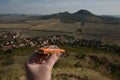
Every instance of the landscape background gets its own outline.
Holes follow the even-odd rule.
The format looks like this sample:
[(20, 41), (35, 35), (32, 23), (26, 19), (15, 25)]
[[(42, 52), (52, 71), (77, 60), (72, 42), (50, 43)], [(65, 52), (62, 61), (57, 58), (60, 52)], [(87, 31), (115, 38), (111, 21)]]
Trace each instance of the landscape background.
[(103, 16), (97, 15), (87, 10), (83, 9), (73, 13), (66, 12), (62, 12), (49, 15), (34, 15), (12, 14), (0, 14), (0, 79), (3, 80), (26, 80), (26, 78), (24, 68), (24, 64), (25, 62), (28, 58), (34, 51), (35, 50), (40, 47), (51, 44), (55, 44), (62, 48), (66, 50), (66, 52), (55, 65), (53, 71), (52, 76), (52, 80), (119, 80), (120, 78), (120, 18), (115, 16), (116, 17), (112, 16), (104, 15)]

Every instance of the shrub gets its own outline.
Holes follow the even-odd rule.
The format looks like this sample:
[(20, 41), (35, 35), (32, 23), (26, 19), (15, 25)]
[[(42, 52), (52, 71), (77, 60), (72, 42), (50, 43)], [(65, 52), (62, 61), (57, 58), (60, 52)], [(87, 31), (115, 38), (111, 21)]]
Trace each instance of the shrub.
[(77, 68), (82, 68), (82, 64), (81, 66), (80, 62), (77, 62), (74, 66)]
[(81, 53), (83, 54), (77, 54), (75, 57), (78, 59), (82, 59), (87, 55), (85, 54)]
[(11, 54), (13, 50), (11, 49), (9, 49), (5, 51), (5, 54)]
[(2, 50), (0, 50), (0, 54), (4, 54), (5, 52)]
[(14, 60), (12, 56), (10, 55), (1, 55), (0, 60), (0, 65), (2, 66), (6, 66), (14, 64)]
[(67, 57), (71, 54), (67, 53), (66, 53), (62, 56), (65, 57)]
[(114, 74), (118, 80), (120, 80), (120, 69), (118, 72), (117, 70)]

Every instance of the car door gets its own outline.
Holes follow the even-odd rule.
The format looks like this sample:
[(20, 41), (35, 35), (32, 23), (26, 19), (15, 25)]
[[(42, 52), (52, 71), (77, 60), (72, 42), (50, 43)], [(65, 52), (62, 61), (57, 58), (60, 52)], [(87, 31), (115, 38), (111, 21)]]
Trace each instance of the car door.
[(51, 54), (54, 54), (55, 51), (54, 46), (50, 46), (49, 51)]

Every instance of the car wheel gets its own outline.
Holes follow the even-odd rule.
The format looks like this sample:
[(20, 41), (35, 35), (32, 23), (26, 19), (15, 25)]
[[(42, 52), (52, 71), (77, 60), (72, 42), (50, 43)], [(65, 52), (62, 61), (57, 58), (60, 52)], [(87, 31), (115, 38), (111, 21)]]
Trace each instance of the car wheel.
[(61, 55), (64, 55), (64, 52), (61, 52)]
[(50, 52), (46, 55), (49, 57), (51, 56)]

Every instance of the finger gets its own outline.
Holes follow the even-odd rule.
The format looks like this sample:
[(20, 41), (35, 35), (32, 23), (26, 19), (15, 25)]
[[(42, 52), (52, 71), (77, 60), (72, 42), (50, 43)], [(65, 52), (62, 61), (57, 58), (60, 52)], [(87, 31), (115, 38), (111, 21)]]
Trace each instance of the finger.
[(28, 60), (28, 62), (26, 63), (33, 64), (43, 64), (44, 62), (45, 61), (49, 58), (45, 55), (37, 53), (33, 53)]
[(34, 64), (39, 62), (39, 57), (35, 54), (37, 53), (32, 53), (34, 54), (30, 55), (29, 60), (28, 58), (27, 64)]
[(56, 53), (56, 54), (51, 55), (49, 59), (46, 61), (46, 65), (48, 65), (52, 67), (53, 67), (57, 60), (60, 58), (61, 54), (60, 53)]
[(35, 53), (31, 54), (27, 61), (27, 65), (28, 64), (34, 63), (32, 61), (34, 54)]

